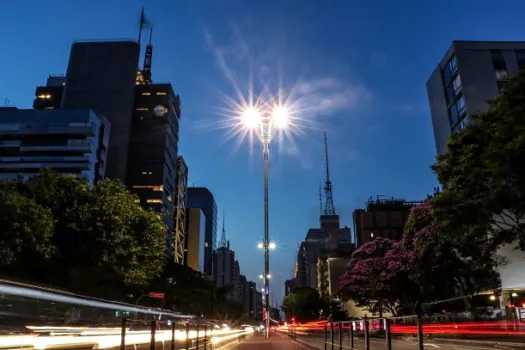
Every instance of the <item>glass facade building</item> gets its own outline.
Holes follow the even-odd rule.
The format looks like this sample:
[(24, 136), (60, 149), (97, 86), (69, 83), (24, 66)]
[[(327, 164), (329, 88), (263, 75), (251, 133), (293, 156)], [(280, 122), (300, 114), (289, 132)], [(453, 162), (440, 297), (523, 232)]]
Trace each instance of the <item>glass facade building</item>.
[(0, 179), (7, 181), (12, 180), (18, 177), (27, 178), (36, 175), (42, 169), (52, 169), (59, 173), (83, 177), (91, 184), (105, 177), (110, 131), (110, 124), (104, 117), (98, 116), (91, 110), (29, 110), (12, 108), (0, 109)]

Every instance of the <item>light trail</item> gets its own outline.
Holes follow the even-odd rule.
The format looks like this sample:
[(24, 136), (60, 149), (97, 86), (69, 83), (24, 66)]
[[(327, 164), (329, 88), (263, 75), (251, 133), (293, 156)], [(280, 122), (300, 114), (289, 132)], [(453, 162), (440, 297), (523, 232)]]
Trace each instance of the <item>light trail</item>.
[(176, 318), (193, 318), (196, 316), (190, 315), (186, 315), (168, 310), (158, 310), (112, 301), (107, 301), (103, 299), (93, 298), (81, 296), (71, 293), (37, 287), (9, 281), (5, 280), (0, 280), (0, 294), (12, 295), (37, 300), (44, 300), (74, 305), (91, 307), (115, 310), (131, 312)]
[[(0, 348), (12, 348), (31, 347), (35, 349), (41, 350), (58, 347), (89, 345), (99, 349), (112, 348), (120, 346), (121, 342), (121, 334), (114, 329), (98, 329), (94, 328), (92, 333), (86, 329), (81, 333), (75, 336), (67, 335), (60, 336), (46, 335), (0, 336)], [(208, 337), (214, 343), (219, 343), (231, 339), (253, 333), (253, 329), (243, 330), (233, 330), (225, 328), (220, 330), (198, 331), (194, 330), (188, 332), (188, 337), (185, 330), (175, 330), (175, 339), (178, 341), (184, 341), (188, 339), (194, 339)], [(152, 334), (148, 331), (131, 331), (127, 330), (125, 340), (126, 345), (137, 345), (150, 343)], [(172, 330), (156, 330), (155, 335), (156, 342), (171, 342)], [(64, 332), (70, 327), (55, 327), (57, 331), (61, 328)], [(77, 326), (70, 329), (79, 329)], [(36, 327), (27, 327), (35, 329)]]

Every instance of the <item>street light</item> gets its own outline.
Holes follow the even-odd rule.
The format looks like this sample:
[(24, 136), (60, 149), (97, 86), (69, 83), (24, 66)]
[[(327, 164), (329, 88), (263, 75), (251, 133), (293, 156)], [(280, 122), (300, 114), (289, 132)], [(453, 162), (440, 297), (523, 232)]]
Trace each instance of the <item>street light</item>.
[[(268, 248), (271, 250), (275, 250), (277, 246), (275, 242), (271, 242), (268, 244)], [(264, 247), (264, 243), (258, 243), (257, 245), (258, 249), (263, 249)]]
[(290, 122), (290, 111), (285, 105), (274, 105), (273, 107), (269, 104), (264, 104), (264, 108), (258, 108), (251, 106), (244, 109), (241, 113), (241, 120), (244, 128), (254, 132), (261, 143), (263, 156), (264, 178), (264, 238), (262, 244), (257, 245), (264, 250), (264, 275), (262, 276), (264, 280), (264, 288), (265, 330), (265, 337), (269, 338), (270, 321), (269, 280), (271, 276), (269, 273), (269, 250), (276, 247), (275, 243), (271, 243), (269, 237), (268, 183), (269, 171), (270, 147), (274, 134), (280, 130), (282, 131), (288, 129)]

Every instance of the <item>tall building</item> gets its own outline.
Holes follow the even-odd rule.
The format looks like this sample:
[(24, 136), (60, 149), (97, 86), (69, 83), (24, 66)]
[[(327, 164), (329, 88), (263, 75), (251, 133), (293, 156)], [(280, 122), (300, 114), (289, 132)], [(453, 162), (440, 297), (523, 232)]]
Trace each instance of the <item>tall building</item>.
[(461, 131), (468, 123), (470, 116), (478, 112), (486, 111), (488, 107), (487, 101), (497, 95), (509, 78), (517, 74), (520, 67), (525, 67), (525, 42), (458, 41), (454, 41), (442, 60), (435, 69), (426, 84), (429, 101), (437, 153), (442, 155), (446, 150), (448, 139), (453, 132)]
[[(112, 131), (109, 143), (108, 160), (106, 170), (106, 177), (117, 179), (125, 184), (128, 156), (129, 142), (131, 131), (134, 102), (136, 95), (135, 88), (140, 47), (136, 41), (91, 41), (89, 42), (75, 42), (72, 46), (66, 76), (66, 83), (62, 100), (62, 108), (86, 108), (93, 109), (97, 115), (102, 115), (107, 118), (111, 125)], [(168, 93), (167, 89), (163, 87), (162, 92)], [(162, 182), (155, 184), (160, 186)]]
[(27, 178), (36, 174), (43, 168), (50, 168), (59, 173), (83, 177), (91, 184), (104, 177), (107, 157), (107, 150), (110, 137), (110, 123), (102, 116), (98, 116), (91, 110), (21, 110), (14, 108), (0, 109), (0, 179), (5, 180), (11, 180), (18, 177)]
[(424, 203), (424, 201), (407, 201), (403, 199), (380, 199), (378, 195), (377, 200), (370, 199), (367, 203), (366, 209), (358, 209), (353, 212), (354, 230), (356, 241), (356, 246), (359, 247), (368, 242), (372, 241), (374, 238), (381, 237), (398, 240), (402, 238), (405, 224), (410, 214), (411, 209), (414, 205), (418, 205)]
[(257, 296), (257, 290), (256, 283), (251, 281), (248, 281), (249, 297), (248, 295), (249, 301), (248, 300), (249, 306), (249, 316), (254, 319), (258, 318), (257, 317), (257, 300), (256, 302)]
[[(135, 107), (133, 113), (133, 120), (129, 142), (129, 149), (128, 153), (126, 184), (131, 191), (139, 196), (142, 206), (162, 213), (164, 222), (168, 228), (167, 239), (173, 238), (176, 195), (178, 137), (180, 114), (180, 97), (174, 93), (171, 84), (147, 84), (135, 86)], [(183, 246), (179, 246), (181, 254), (178, 258), (182, 260)], [(172, 242), (168, 241), (168, 253), (173, 252), (170, 248)]]
[(186, 228), (186, 236), (184, 240), (185, 244), (184, 259), (184, 263), (196, 271), (203, 273), (204, 269), (205, 238), (205, 216), (200, 208), (188, 208), (186, 218), (187, 223)]
[(169, 246), (170, 256), (173, 256), (174, 261), (177, 263), (184, 264), (185, 248), (185, 241), (187, 234), (187, 228), (186, 224), (187, 220), (186, 216), (187, 210), (187, 190), (188, 168), (182, 156), (178, 156), (176, 164), (176, 185), (175, 202), (174, 229), (173, 233), (169, 239), (170, 241)]
[(211, 275), (213, 274), (213, 252), (216, 247), (217, 221), (217, 206), (213, 195), (207, 188), (201, 187), (188, 187), (187, 197), (188, 199), (187, 204), (188, 208), (200, 208), (206, 217), (206, 223), (204, 267), (204, 273)]
[[(215, 281), (216, 286), (219, 287), (231, 286), (233, 290), (238, 286), (234, 284), (236, 280), (235, 274), (238, 272), (235, 265), (235, 252), (231, 250), (228, 242), (225, 246), (221, 246), (214, 252), (213, 261), (213, 277)], [(232, 294), (237, 292), (232, 290), (230, 296), (234, 295)]]
[(50, 75), (47, 80), (46, 86), (38, 86), (35, 91), (35, 98), (33, 104), (33, 109), (56, 109), (61, 107), (62, 99), (66, 81), (66, 77), (63, 75)]
[(300, 245), (297, 254), (295, 277), (295, 282), (297, 287), (309, 287), (317, 290), (319, 283), (319, 276), (325, 276), (317, 271), (319, 259), (331, 257), (350, 256), (353, 250), (354, 246), (351, 242), (350, 235), (350, 230), (348, 227), (340, 228), (340, 218), (336, 211), (333, 200), (332, 185), (330, 178), (328, 156), (328, 149), (327, 134), (325, 130), (324, 135), (325, 177), (324, 196), (324, 204), (323, 201), (323, 194), (319, 188), (320, 205), (319, 228), (313, 228), (309, 229), (304, 241)]
[(285, 283), (285, 291), (284, 296), (286, 296), (294, 292), (296, 288), (297, 283), (294, 277), (293, 279), (286, 280)]

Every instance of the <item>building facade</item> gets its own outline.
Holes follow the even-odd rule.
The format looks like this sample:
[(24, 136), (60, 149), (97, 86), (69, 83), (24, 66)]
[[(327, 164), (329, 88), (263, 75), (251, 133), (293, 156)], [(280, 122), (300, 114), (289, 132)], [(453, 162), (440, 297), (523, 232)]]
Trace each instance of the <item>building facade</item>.
[(285, 291), (284, 296), (286, 296), (294, 292), (297, 284), (295, 278), (291, 278), (293, 279), (286, 280), (285, 283)]
[(376, 200), (370, 199), (367, 203), (366, 209), (358, 209), (353, 212), (354, 229), (356, 242), (356, 246), (359, 247), (377, 237), (381, 237), (398, 240), (402, 238), (405, 224), (410, 214), (411, 208), (415, 205), (423, 204), (423, 201), (407, 201), (403, 199), (380, 199), (379, 196)]
[(184, 264), (185, 248), (185, 240), (187, 236), (187, 225), (186, 227), (187, 220), (186, 216), (187, 210), (187, 190), (188, 168), (182, 156), (178, 156), (176, 164), (176, 189), (175, 197), (174, 230), (170, 238), (168, 247), (170, 256), (172, 256), (175, 262), (180, 264)]
[(162, 213), (164, 222), (168, 228), (167, 235), (167, 254), (172, 253), (171, 246), (174, 229), (174, 222), (176, 187), (176, 178), (178, 142), (178, 129), (180, 114), (180, 99), (173, 91), (171, 84), (152, 84), (136, 86), (135, 108), (133, 114), (133, 122), (130, 137), (126, 176), (126, 184), (130, 191), (138, 195), (142, 206)]
[(86, 108), (93, 109), (98, 116), (102, 115), (108, 119), (112, 128), (112, 133), (109, 144), (108, 159), (106, 170), (106, 176), (125, 183), (128, 157), (129, 142), (133, 118), (136, 79), (140, 49), (139, 43), (133, 41), (91, 41), (87, 42), (75, 42), (72, 46), (66, 76), (66, 83), (61, 104), (61, 108)]
[(20, 177), (26, 179), (37, 174), (42, 169), (49, 168), (59, 173), (83, 177), (92, 185), (97, 181), (104, 178), (107, 159), (107, 152), (110, 136), (110, 124), (104, 117), (98, 116), (91, 110), (21, 110), (14, 108), (0, 109), (0, 179), (8, 181)]
[(351, 241), (351, 233), (349, 228), (345, 226), (341, 228), (338, 215), (320, 215), (320, 228), (313, 228), (309, 229), (304, 241), (300, 244), (297, 255), (295, 278), (296, 287), (306, 287), (318, 289), (320, 280), (319, 281), (318, 265), (319, 259), (333, 257), (350, 256), (353, 251), (354, 247)]
[(35, 91), (35, 98), (33, 102), (33, 109), (57, 109), (61, 107), (62, 99), (66, 81), (66, 77), (63, 75), (50, 75), (47, 80), (46, 86), (38, 86)]
[(525, 67), (525, 42), (494, 42), (472, 41), (454, 41), (445, 55), (433, 72), (426, 85), (429, 101), (437, 153), (442, 155), (446, 150), (447, 143), (451, 133), (460, 131), (468, 124), (470, 116), (478, 112), (482, 112), (488, 109), (487, 101), (498, 94), (510, 77), (516, 75), (521, 67)]
[(205, 231), (206, 219), (204, 214), (200, 208), (188, 208), (186, 216), (186, 236), (184, 240), (185, 247), (184, 252), (184, 263), (194, 270), (203, 273), (204, 269), (205, 238)]
[(214, 251), (217, 245), (216, 237), (217, 233), (217, 205), (213, 195), (207, 188), (201, 187), (188, 187), (188, 199), (187, 204), (188, 208), (200, 208), (206, 217), (206, 224), (204, 266), (204, 273), (211, 276), (214, 270), (213, 265), (213, 261)]

